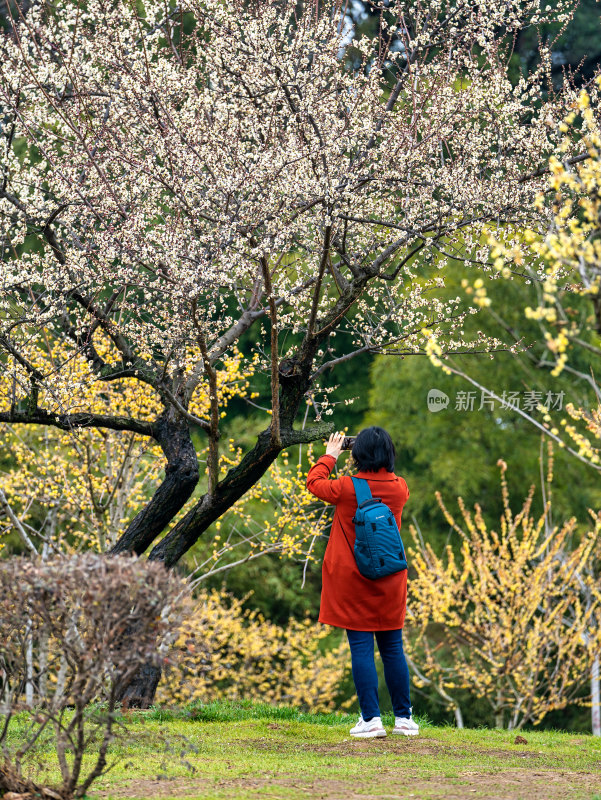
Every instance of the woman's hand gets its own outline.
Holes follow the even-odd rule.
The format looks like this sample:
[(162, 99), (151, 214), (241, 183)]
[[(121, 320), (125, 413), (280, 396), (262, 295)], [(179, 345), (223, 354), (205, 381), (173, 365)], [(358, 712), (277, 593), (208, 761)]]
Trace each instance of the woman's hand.
[(326, 448), (326, 455), (330, 455), (337, 459), (340, 454), (342, 450), (342, 446), (344, 438), (344, 434), (340, 433), (333, 433), (329, 438)]

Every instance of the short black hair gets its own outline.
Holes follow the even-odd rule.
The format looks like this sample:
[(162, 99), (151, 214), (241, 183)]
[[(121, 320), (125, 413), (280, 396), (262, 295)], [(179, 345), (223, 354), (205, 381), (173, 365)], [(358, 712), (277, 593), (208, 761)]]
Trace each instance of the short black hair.
[(388, 432), (379, 426), (371, 426), (360, 431), (352, 448), (352, 456), (357, 466), (360, 471), (377, 471), (383, 468), (390, 472), (394, 472), (396, 452), (394, 445)]

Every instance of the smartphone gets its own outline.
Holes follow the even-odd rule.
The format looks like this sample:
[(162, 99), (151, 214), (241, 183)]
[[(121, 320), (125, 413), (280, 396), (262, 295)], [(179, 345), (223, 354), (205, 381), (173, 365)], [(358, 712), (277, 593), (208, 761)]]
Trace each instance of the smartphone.
[(342, 450), (351, 450), (354, 445), (356, 438), (356, 436), (348, 436), (343, 439), (342, 446)]

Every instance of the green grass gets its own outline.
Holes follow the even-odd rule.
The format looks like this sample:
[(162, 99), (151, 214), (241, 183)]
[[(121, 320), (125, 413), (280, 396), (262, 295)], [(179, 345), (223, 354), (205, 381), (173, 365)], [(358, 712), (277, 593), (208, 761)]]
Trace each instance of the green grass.
[[(601, 738), (545, 731), (524, 733), (527, 744), (514, 744), (515, 732), (496, 730), (463, 730), (435, 727), (422, 719), (419, 738), (390, 737), (380, 740), (352, 740), (347, 732), (357, 718), (341, 714), (304, 714), (292, 708), (245, 703), (214, 703), (177, 710), (155, 709), (127, 714), (128, 739), (114, 744), (111, 754), (116, 766), (92, 787), (91, 796), (106, 798), (170, 797), (239, 800), (259, 797), (294, 800), (311, 796), (330, 800), (352, 798), (502, 798), (506, 800), (537, 800), (568, 797), (572, 800), (593, 800), (601, 798)], [(59, 777), (50, 766), (53, 753), (47, 741), (42, 755), (42, 771), (50, 781)], [(384, 724), (390, 727), (394, 718), (384, 715)]]

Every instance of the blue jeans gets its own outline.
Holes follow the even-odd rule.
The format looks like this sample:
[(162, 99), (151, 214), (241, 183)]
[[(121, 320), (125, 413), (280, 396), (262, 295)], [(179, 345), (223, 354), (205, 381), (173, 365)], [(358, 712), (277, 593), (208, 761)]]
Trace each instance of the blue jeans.
[[(374, 658), (374, 632), (346, 630), (351, 650), (352, 672), (362, 716), (365, 721), (380, 715), (378, 692), (378, 680)], [(390, 694), (394, 713), (396, 717), (410, 718), (411, 714), (409, 672), (403, 649), (402, 638), (402, 628), (397, 630), (377, 631), (375, 635), (384, 668), (385, 681)]]

